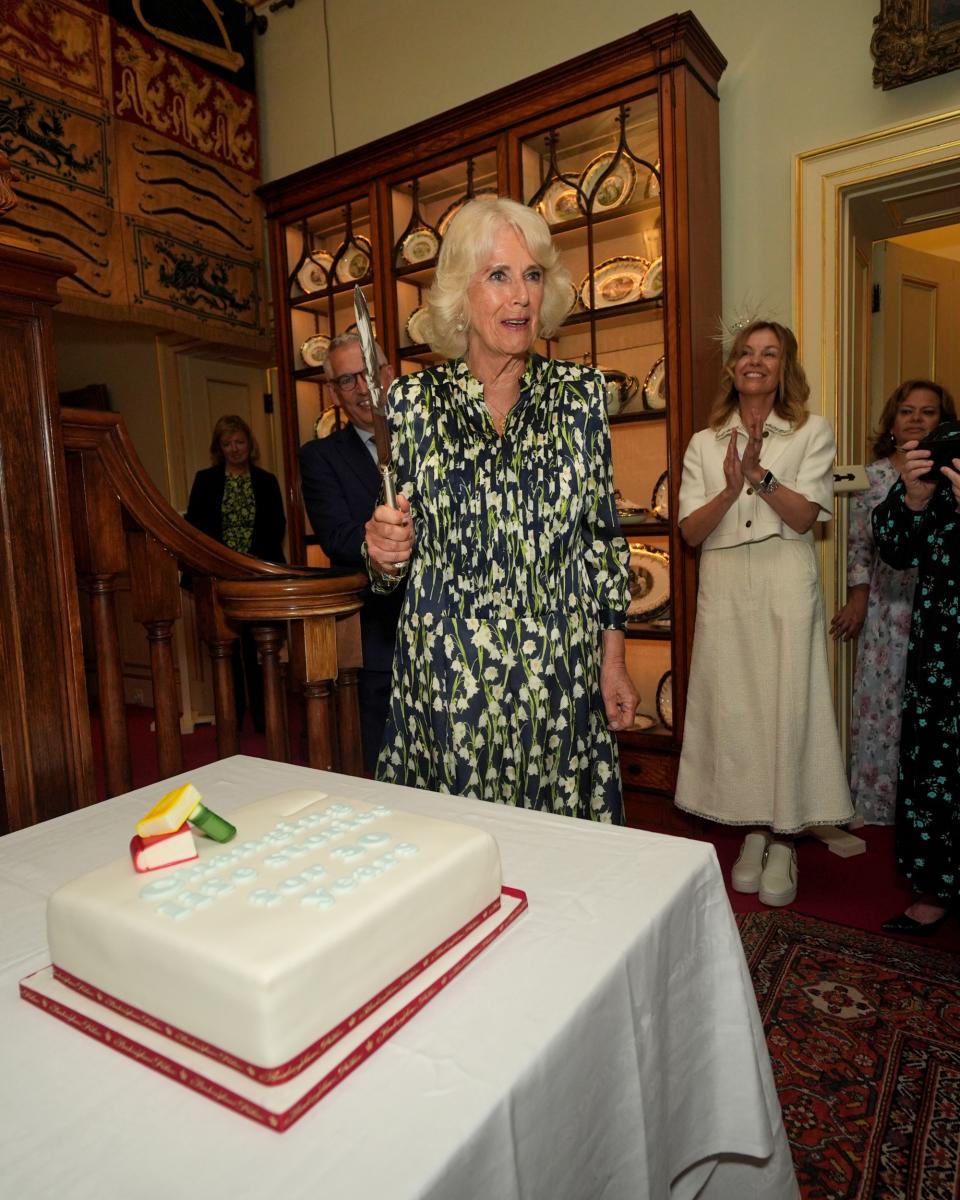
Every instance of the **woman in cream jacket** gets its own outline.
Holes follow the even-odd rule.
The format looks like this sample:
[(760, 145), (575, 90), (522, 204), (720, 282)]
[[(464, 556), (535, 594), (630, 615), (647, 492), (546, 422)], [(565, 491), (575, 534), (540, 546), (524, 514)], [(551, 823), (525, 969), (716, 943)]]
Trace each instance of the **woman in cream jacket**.
[(723, 370), (721, 391), (711, 413), (710, 427), (694, 435), (685, 454), (679, 509), (680, 530), (689, 545), (701, 548), (697, 619), (676, 800), (679, 808), (722, 823), (765, 827), (746, 836), (732, 875), (732, 886), (774, 906), (791, 903), (797, 890), (796, 850), (791, 837), (811, 826), (849, 821), (852, 811), (830, 694), (823, 607), (813, 541), (813, 527), (832, 516), (834, 437), (825, 420), (806, 411), (808, 387), (791, 330), (773, 321), (754, 321), (739, 332)]

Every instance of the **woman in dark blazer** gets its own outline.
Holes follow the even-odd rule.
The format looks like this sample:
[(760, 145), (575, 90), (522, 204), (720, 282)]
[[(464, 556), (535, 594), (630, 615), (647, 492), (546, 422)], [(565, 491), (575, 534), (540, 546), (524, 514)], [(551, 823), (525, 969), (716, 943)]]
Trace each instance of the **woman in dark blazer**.
[[(210, 448), (214, 465), (195, 474), (185, 518), (201, 531), (230, 549), (272, 562), (285, 562), (282, 544), (285, 531), (285, 515), (280, 488), (275, 475), (254, 465), (259, 452), (250, 429), (240, 416), (228, 415), (220, 418), (214, 427)], [(254, 641), (247, 627), (243, 625), (240, 638), (235, 645), (233, 663), (238, 729), (241, 725), (248, 701), (255, 729), (261, 733), (264, 729), (263, 683)]]

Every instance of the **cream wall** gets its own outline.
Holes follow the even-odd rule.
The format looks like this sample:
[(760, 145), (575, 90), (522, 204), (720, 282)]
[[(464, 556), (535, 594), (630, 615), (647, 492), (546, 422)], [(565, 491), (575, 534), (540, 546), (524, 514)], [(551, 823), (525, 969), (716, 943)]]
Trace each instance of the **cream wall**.
[(156, 332), (146, 326), (99, 321), (55, 313), (54, 322), (57, 386), (60, 391), (78, 389), (91, 384), (107, 384), (112, 410), (121, 415), (141, 462), (155, 485), (168, 497), (168, 463), (163, 434), (161, 392), (157, 359)]
[[(275, 14), (257, 48), (265, 179), (275, 179), (394, 131), (582, 53), (677, 11), (677, 5), (657, 0), (483, 0), (482, 4), (458, 4), (448, 0), (301, 0), (294, 9)], [(880, 0), (697, 0), (693, 11), (729, 62), (720, 89), (725, 319), (758, 309), (793, 320), (792, 233), (794, 155), (805, 151), (960, 106), (960, 71), (885, 93), (873, 86), (869, 43)], [(326, 29), (332, 70), (328, 77)]]

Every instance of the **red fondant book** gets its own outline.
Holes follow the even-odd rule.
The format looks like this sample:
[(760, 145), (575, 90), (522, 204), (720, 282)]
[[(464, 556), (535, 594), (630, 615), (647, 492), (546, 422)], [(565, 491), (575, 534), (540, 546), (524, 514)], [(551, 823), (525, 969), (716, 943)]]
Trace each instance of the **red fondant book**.
[(175, 832), (146, 838), (136, 835), (131, 839), (130, 852), (134, 867), (139, 872), (146, 872), (199, 858), (192, 833), (185, 824)]

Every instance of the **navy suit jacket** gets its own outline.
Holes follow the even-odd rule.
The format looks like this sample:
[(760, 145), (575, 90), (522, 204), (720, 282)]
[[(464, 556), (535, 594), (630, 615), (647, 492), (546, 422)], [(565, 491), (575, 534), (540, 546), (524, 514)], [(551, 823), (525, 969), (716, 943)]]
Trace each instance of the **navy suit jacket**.
[[(333, 566), (357, 570), (366, 570), (361, 551), (365, 535), (364, 525), (375, 509), (380, 490), (380, 474), (369, 451), (353, 426), (348, 425), (326, 437), (303, 444), (299, 453), (302, 490), (306, 510), (315, 534)], [(397, 625), (403, 601), (404, 589), (401, 585), (388, 595), (369, 593), (360, 614), (364, 668), (377, 671), (391, 671)]]

